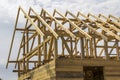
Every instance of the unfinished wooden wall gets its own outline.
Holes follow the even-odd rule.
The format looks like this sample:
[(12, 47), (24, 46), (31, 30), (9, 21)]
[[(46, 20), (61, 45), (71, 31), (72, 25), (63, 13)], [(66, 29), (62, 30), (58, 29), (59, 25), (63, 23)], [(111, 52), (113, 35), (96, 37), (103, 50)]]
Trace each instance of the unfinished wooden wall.
[[(26, 11), (21, 7), (19, 7), (15, 24), (15, 26), (13, 34), (9, 52), (6, 68), (7, 68), (9, 63), (13, 63), (15, 64), (15, 68), (13, 71), (18, 73), (18, 76), (19, 80), (29, 79), (36, 80), (54, 80), (54, 78), (60, 80), (83, 80), (84, 75), (83, 68), (85, 66), (103, 66), (104, 68), (104, 76), (105, 80), (119, 79), (120, 73), (119, 74), (120, 54), (120, 18), (112, 15), (106, 16), (102, 14), (96, 15), (89, 13), (86, 15), (80, 12), (76, 12), (78, 13), (76, 14), (71, 13), (73, 12), (67, 11), (63, 14), (55, 9), (52, 14), (47, 11), (48, 10), (42, 9), (41, 8), (40, 13), (38, 13), (32, 8), (30, 8), (28, 12)], [(13, 49), (18, 50), (18, 55), (16, 55), (16, 59), (11, 57), (12, 56), (12, 50), (15, 50)], [(21, 18), (18, 17), (22, 17), (25, 21), (25, 25), (23, 26), (19, 25)], [(17, 33), (22, 37), (19, 37), (20, 43), (16, 43), (15, 41), (16, 37), (18, 37)], [(18, 49), (14, 45), (14, 43), (18, 45)], [(13, 54), (13, 55), (17, 53), (16, 52)], [(22, 33), (21, 35), (18, 33)]]
[(92, 60), (88, 60), (74, 59), (70, 60), (72, 59), (66, 59), (62, 58), (64, 59), (57, 59), (56, 61), (52, 61), (42, 66), (37, 68), (34, 70), (27, 73), (20, 77), (19, 78), (18, 80), (23, 80), (27, 78), (29, 76), (31, 77), (30, 80), (84, 80), (84, 74), (83, 67), (86, 66), (103, 66), (103, 70), (104, 74), (103, 73), (104, 77), (104, 80), (120, 80), (120, 63), (115, 61), (110, 61), (98, 60), (99, 61)]

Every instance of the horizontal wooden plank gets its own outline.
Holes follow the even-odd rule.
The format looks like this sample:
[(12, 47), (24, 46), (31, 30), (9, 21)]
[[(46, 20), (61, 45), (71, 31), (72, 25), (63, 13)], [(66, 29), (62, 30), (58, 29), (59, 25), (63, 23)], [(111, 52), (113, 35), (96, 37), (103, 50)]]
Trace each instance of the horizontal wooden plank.
[(41, 75), (34, 76), (32, 79), (35, 80), (45, 80), (49, 78), (49, 79), (53, 77), (55, 77), (55, 72), (50, 72), (52, 73), (44, 73)]
[(83, 60), (81, 59), (65, 59), (61, 58), (63, 59), (57, 59), (56, 64), (56, 66), (72, 66), (70, 65), (79, 66), (120, 66), (120, 61), (115, 61), (117, 60), (113, 61), (115, 60), (102, 60), (90, 59), (86, 60), (88, 59)]
[(56, 73), (56, 77), (61, 78), (83, 78), (84, 76), (83, 72), (81, 71), (77, 72), (79, 71), (74, 72), (72, 71), (67, 72), (69, 71), (65, 72), (67, 71), (57, 71)]
[(78, 66), (61, 66), (63, 67), (59, 66), (61, 67), (58, 66), (56, 69), (56, 71), (79, 71), (77, 72), (82, 71), (83, 71), (83, 67), (81, 66), (82, 67)]
[(44, 69), (44, 71), (40, 71), (36, 73), (37, 72), (34, 73), (33, 78), (37, 77), (38, 76), (42, 77), (43, 75), (43, 77), (48, 76), (52, 76), (50, 77), (55, 76), (55, 68), (53, 67), (49, 69)]
[(115, 77), (111, 76), (112, 77), (105, 77), (105, 80), (120, 80), (120, 76)]
[(57, 80), (85, 80), (82, 78), (57, 78)]
[(113, 72), (109, 71), (104, 71), (104, 75), (110, 75), (108, 76), (113, 75), (113, 76), (116, 75), (116, 76), (119, 75), (120, 77), (120, 71), (111, 71)]
[(120, 67), (118, 66), (105, 66), (104, 69), (105, 72), (120, 72)]

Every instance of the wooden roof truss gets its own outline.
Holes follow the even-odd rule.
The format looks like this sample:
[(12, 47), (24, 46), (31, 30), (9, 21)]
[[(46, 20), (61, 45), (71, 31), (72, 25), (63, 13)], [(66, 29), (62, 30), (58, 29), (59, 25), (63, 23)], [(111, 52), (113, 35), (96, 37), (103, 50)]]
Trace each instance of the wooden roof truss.
[[(96, 59), (115, 60), (119, 60), (120, 58), (120, 48), (119, 44), (120, 38), (120, 18), (110, 15), (108, 17), (103, 15), (104, 14), (98, 14), (100, 15), (96, 16), (90, 13), (87, 14), (89, 15), (85, 15), (80, 12), (77, 13), (77, 15), (74, 14), (69, 11), (67, 11), (64, 15), (60, 12), (56, 10), (54, 10), (53, 14), (51, 14), (43, 8), (39, 14), (31, 8), (29, 9), (28, 13), (20, 7), (19, 8), (16, 20), (15, 27), (9, 52), (8, 61), (6, 66), (7, 68), (9, 63), (15, 63), (15, 68), (14, 72), (18, 72), (19, 77), (22, 74), (26, 73), (36, 67), (43, 65), (48, 62), (54, 59), (65, 57), (66, 58), (80, 58), (84, 60), (85, 59)], [(10, 58), (16, 33), (18, 32), (22, 32), (22, 35), (21, 42), (19, 45), (18, 54), (16, 60), (10, 60)], [(21, 28), (18, 28), (17, 23), (18, 25), (20, 14), (24, 14), (26, 21), (25, 27)], [(31, 68), (30, 64), (35, 64)], [(22, 57), (19, 56), (22, 55)]]

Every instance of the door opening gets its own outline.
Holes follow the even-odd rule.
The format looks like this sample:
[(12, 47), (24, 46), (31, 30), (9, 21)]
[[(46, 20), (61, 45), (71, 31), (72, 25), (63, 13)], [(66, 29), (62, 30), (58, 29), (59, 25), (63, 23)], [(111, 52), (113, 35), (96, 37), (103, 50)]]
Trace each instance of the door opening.
[(83, 67), (84, 75), (84, 80), (104, 80), (103, 71), (103, 67), (101, 66), (85, 66)]

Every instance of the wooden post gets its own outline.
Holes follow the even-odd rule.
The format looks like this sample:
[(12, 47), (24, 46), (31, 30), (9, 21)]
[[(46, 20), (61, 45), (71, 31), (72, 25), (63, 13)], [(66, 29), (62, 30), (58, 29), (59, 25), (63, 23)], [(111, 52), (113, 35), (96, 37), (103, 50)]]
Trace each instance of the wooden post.
[[(47, 60), (47, 43), (44, 43), (43, 46), (44, 46), (43, 51), (44, 49), (44, 60)], [(45, 37), (44, 40), (46, 39)]]
[(94, 58), (97, 58), (97, 54), (96, 47), (97, 42), (96, 44), (96, 38), (93, 38), (94, 44), (93, 42), (94, 50)]
[(64, 45), (62, 40), (62, 56), (66, 55), (64, 53), (64, 48), (65, 50)]
[(82, 37), (80, 38), (81, 42), (81, 59), (84, 59), (85, 56), (84, 51), (84, 38)]
[(18, 77), (20, 77), (20, 62), (18, 60)]
[(56, 60), (58, 56), (58, 42), (54, 37), (54, 49), (55, 47), (54, 56), (55, 61)]
[[(24, 43), (23, 50), (23, 55), (25, 58), (25, 49), (26, 51), (25, 42), (25, 35), (23, 35), (23, 45)], [(23, 61), (23, 67), (25, 71), (26, 72), (25, 59)], [(20, 63), (18, 66), (20, 67)]]
[(119, 43), (117, 39), (116, 41), (116, 48), (117, 60), (120, 60), (120, 56), (119, 49)]
[(104, 40), (104, 47), (106, 60), (110, 59), (109, 58), (108, 49), (107, 45), (108, 47), (107, 41)]
[[(54, 43), (53, 41), (54, 45), (54, 50), (55, 48), (54, 53), (54, 59), (56, 60), (58, 56), (58, 39), (54, 38)], [(55, 22), (55, 30), (57, 33), (57, 24)]]
[(90, 42), (90, 57), (93, 57), (93, 41), (92, 43), (93, 39), (91, 39)]
[(90, 56), (89, 55), (88, 44), (88, 39), (85, 39), (85, 43), (86, 41), (85, 45), (86, 53), (86, 57)]
[[(41, 47), (38, 47), (38, 66), (42, 65), (41, 64)], [(38, 36), (38, 44), (39, 46), (41, 42), (41, 38), (39, 34)], [(40, 27), (40, 21), (38, 19), (38, 27)]]

